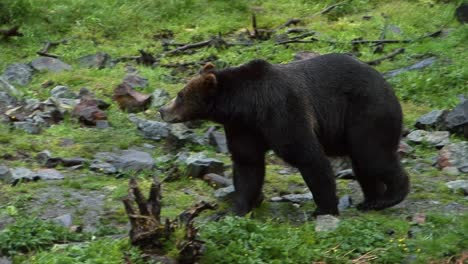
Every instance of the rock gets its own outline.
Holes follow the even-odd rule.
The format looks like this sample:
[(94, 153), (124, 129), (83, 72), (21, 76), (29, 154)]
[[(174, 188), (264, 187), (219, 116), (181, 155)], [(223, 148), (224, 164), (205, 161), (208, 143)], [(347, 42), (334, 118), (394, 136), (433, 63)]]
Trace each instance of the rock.
[(148, 109), (150, 105), (152, 99), (151, 95), (141, 93), (133, 89), (129, 84), (124, 82), (116, 87), (114, 90), (114, 94), (112, 98), (118, 103), (119, 107), (122, 111), (126, 111), (130, 113), (135, 113), (144, 111)]
[(448, 166), (450, 167), (445, 167), (442, 169), (442, 173), (443, 172), (448, 175), (454, 176), (458, 176), (460, 173), (460, 172), (457, 167)]
[(230, 185), (230, 186), (218, 189), (215, 191), (214, 195), (217, 199), (222, 200), (228, 200), (232, 199), (235, 192), (235, 189), (233, 185)]
[(30, 121), (25, 121), (21, 122), (15, 122), (14, 125), (15, 128), (18, 129), (22, 130), (30, 134), (38, 134), (42, 131), (41, 130), (40, 126)]
[(12, 84), (17, 85), (24, 86), (28, 85), (31, 81), (32, 80), (33, 70), (29, 65), (21, 63), (15, 63), (7, 66), (1, 77), (9, 83)]
[(448, 167), (456, 167), (460, 171), (464, 173), (468, 173), (468, 141), (465, 141), (457, 143), (452, 143), (445, 146), (440, 150), (437, 159), (437, 163), (438, 167), (442, 169)]
[(338, 207), (339, 211), (342, 211), (346, 209), (351, 207), (352, 205), (352, 200), (351, 196), (347, 195), (345, 195), (339, 199)]
[(13, 262), (11, 258), (5, 256), (1, 256), (0, 259), (0, 264), (12, 264)]
[(71, 214), (66, 214), (57, 217), (51, 220), (54, 222), (64, 227), (68, 227), (67, 228), (72, 226), (72, 222), (73, 223)]
[(155, 163), (158, 164), (163, 164), (168, 162), (172, 160), (173, 160), (174, 157), (172, 155), (168, 154), (165, 155), (161, 156), (160, 156), (155, 159)]
[(22, 94), (23, 93), (18, 90), (12, 85), (7, 81), (3, 79), (4, 78), (0, 76), (0, 91), (2, 91), (13, 97), (17, 96), (21, 96)]
[(462, 190), (465, 195), (468, 195), (468, 180), (454, 180), (456, 181), (451, 181), (446, 183), (446, 186), (454, 191)]
[(468, 3), (463, 3), (455, 9), (455, 15), (458, 21), (463, 24), (468, 23)]
[(134, 123), (137, 125), (137, 129), (142, 132), (143, 136), (144, 137), (150, 139), (159, 141), (163, 138), (167, 138), (168, 137), (170, 132), (169, 125), (166, 123), (156, 121), (152, 121), (139, 118), (133, 115), (129, 115), (129, 119)]
[(209, 173), (204, 175), (203, 175), (202, 179), (210, 184), (210, 186), (212, 186), (216, 188), (226, 187), (232, 185), (232, 180), (229, 179), (220, 175), (213, 173)]
[(429, 132), (424, 130), (416, 130), (412, 132), (407, 136), (407, 140), (414, 143), (419, 143), (426, 142), (431, 145), (438, 147), (442, 147), (450, 142), (449, 138), (450, 134), (448, 131), (433, 131)]
[(426, 129), (430, 128), (435, 129), (440, 128), (444, 128), (444, 119), (448, 112), (447, 110), (434, 110), (422, 116), (416, 121), (415, 126), (416, 128), (421, 129)]
[(57, 86), (51, 90), (51, 96), (55, 98), (59, 98), (74, 99), (78, 98), (78, 95), (72, 91), (66, 86)]
[(136, 74), (130, 74), (126, 75), (122, 82), (122, 84), (127, 84), (129, 87), (134, 88), (146, 88), (148, 85), (148, 79), (147, 79)]
[(0, 166), (0, 180), (7, 182), (10, 182), (12, 178), (12, 174), (9, 168), (5, 166), (1, 165)]
[(433, 64), (437, 59), (436, 57), (430, 57), (416, 63), (410, 66), (386, 72), (382, 75), (386, 78), (391, 78), (396, 76), (402, 73), (413, 70), (422, 69), (429, 66)]
[(451, 111), (446, 115), (445, 120), (445, 124), (449, 131), (450, 131), (454, 133), (463, 134), (465, 138), (468, 138), (468, 100), (464, 99), (462, 99), (460, 103)]
[(313, 196), (311, 192), (307, 192), (309, 193), (297, 194), (290, 194), (284, 195), (280, 197), (274, 197), (270, 199), (270, 201), (275, 202), (284, 202), (301, 203), (309, 201), (313, 199)]
[(96, 99), (89, 97), (85, 97), (81, 99), (79, 104), (73, 109), (72, 116), (78, 118), (79, 122), (86, 126), (96, 126), (96, 122), (99, 120), (107, 120), (107, 116), (105, 112), (101, 110), (98, 106), (98, 102)]
[(31, 65), (35, 70), (42, 71), (58, 72), (72, 70), (72, 67), (58, 59), (49, 57), (41, 57), (37, 59), (36, 59), (31, 62)]
[(328, 157), (328, 159), (332, 168), (332, 169), (334, 172), (336, 174), (341, 171), (352, 168), (351, 161), (349, 157)]
[(199, 137), (195, 134), (193, 130), (189, 129), (187, 126), (182, 123), (177, 123), (175, 124), (171, 124), (169, 127), (169, 135), (168, 139), (171, 144), (172, 145), (176, 147), (180, 147), (186, 144), (187, 143), (192, 143), (202, 145), (204, 145), (205, 142), (204, 142), (203, 138)]
[(0, 113), (3, 113), (7, 108), (12, 106), (16, 104), (16, 98), (11, 96), (7, 93), (2, 91), (0, 91)]
[(117, 153), (103, 152), (99, 152), (95, 154), (95, 159), (91, 163), (90, 167), (92, 170), (99, 171), (109, 174), (115, 173), (118, 171), (134, 171), (149, 170), (154, 168), (155, 162), (150, 154), (142, 151), (134, 150), (124, 150)]
[(426, 220), (426, 215), (422, 213), (417, 213), (413, 215), (412, 220), (413, 223), (419, 225), (425, 224)]
[(12, 177), (10, 183), (12, 183), (14, 185), (20, 181), (24, 181), (22, 180), (28, 181), (37, 180), (38, 178), (34, 172), (26, 168), (20, 167), (19, 167), (11, 170)]
[(225, 133), (218, 131), (214, 130), (213, 127), (209, 129), (207, 133), (208, 137), (208, 140), (210, 144), (216, 147), (217, 152), (222, 153), (228, 153), (227, 140), (225, 134)]
[(103, 129), (109, 128), (110, 126), (109, 122), (106, 120), (96, 120), (96, 128)]
[(399, 146), (397, 152), (402, 156), (406, 156), (414, 151), (414, 148), (407, 144), (405, 141), (401, 140), (399, 144)]
[(151, 107), (154, 108), (158, 108), (166, 104), (166, 102), (170, 100), (169, 94), (168, 92), (162, 89), (156, 89), (152, 94), (152, 100)]
[(297, 52), (294, 56), (293, 60), (296, 61), (300, 60), (304, 60), (314, 58), (321, 55), (317, 52), (313, 52), (301, 51), (302, 52)]
[(35, 177), (37, 177), (43, 180), (59, 180), (64, 179), (64, 176), (58, 171), (54, 169), (41, 169), (37, 171), (36, 170)]
[(354, 173), (352, 169), (344, 169), (346, 170), (342, 170), (336, 173), (335, 172), (335, 177), (338, 179), (354, 180), (355, 178), (355, 177)]
[(199, 152), (189, 156), (185, 162), (187, 165), (185, 173), (186, 176), (197, 178), (201, 178), (204, 175), (210, 173), (222, 174), (224, 170), (224, 164), (220, 161), (216, 159), (212, 158), (207, 158), (203, 152)]
[(99, 69), (113, 67), (115, 64), (112, 60), (111, 56), (108, 54), (104, 52), (98, 52), (95, 54), (88, 55), (78, 58), (78, 59), (80, 66), (90, 68), (97, 68)]
[(315, 230), (317, 232), (328, 232), (333, 231), (338, 228), (338, 227), (340, 220), (337, 218), (331, 215), (320, 215), (316, 217)]

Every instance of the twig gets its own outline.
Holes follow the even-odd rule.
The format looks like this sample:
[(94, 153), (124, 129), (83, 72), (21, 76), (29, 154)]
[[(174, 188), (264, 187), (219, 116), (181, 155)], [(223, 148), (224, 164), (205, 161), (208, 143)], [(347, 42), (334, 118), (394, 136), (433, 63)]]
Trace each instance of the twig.
[(166, 52), (167, 55), (170, 55), (186, 51), (192, 49), (196, 49), (204, 47), (211, 46), (219, 47), (223, 46), (242, 45), (240, 44), (228, 44), (221, 36), (217, 36), (212, 38), (208, 40), (203, 41), (191, 44), (187, 44), (183, 46), (181, 46), (173, 50)]
[(403, 48), (399, 48), (397, 49), (396, 49), (390, 53), (384, 56), (371, 61), (366, 62), (367, 64), (372, 65), (377, 65), (381, 63), (383, 61), (388, 59), (392, 59), (393, 58), (399, 54), (401, 54), (405, 52), (405, 49)]
[(323, 15), (328, 13), (337, 7), (345, 3), (347, 1), (342, 1), (344, 2), (340, 2), (329, 6), (327, 7), (326, 7), (319, 12), (311, 16), (307, 17), (306, 18), (310, 19), (320, 15)]
[(283, 24), (276, 27), (275, 30), (277, 30), (288, 27), (291, 25), (295, 25), (299, 24), (302, 20), (303, 19), (293, 18), (289, 20)]
[(17, 25), (15, 26), (14, 26), (9, 29), (0, 29), (0, 35), (2, 35), (4, 39), (6, 39), (10, 37), (16, 36), (21, 37), (23, 36), (23, 33), (19, 32), (19, 26)]
[(319, 40), (315, 38), (311, 38), (310, 40), (308, 40), (293, 39), (282, 41), (275, 43), (278, 45), (288, 44), (295, 43), (313, 43), (319, 41)]
[(67, 44), (68, 42), (67, 38), (62, 40), (54, 42), (50, 41), (48, 41), (44, 42), (44, 45), (42, 49), (36, 52), (38, 55), (43, 56), (55, 58), (57, 58), (60, 56), (52, 54), (49, 53), (49, 49), (50, 49), (57, 46), (61, 44)]
[(382, 40), (353, 40), (352, 39), (351, 44), (355, 45), (358, 44), (374, 44), (391, 43), (409, 43), (413, 41), (411, 40), (389, 40), (386, 39)]
[(256, 15), (254, 14), (252, 14), (252, 19), (253, 35), (250, 37), (255, 38), (257, 38), (259, 34), (258, 33), (257, 25), (256, 20)]

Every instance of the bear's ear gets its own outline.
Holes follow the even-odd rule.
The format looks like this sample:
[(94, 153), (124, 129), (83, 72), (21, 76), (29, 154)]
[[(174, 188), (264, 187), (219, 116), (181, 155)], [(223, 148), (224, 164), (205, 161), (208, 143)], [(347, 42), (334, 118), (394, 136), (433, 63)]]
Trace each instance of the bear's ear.
[(213, 71), (214, 71), (215, 67), (211, 62), (207, 62), (209, 63), (206, 63), (200, 71), (201, 74), (209, 73)]

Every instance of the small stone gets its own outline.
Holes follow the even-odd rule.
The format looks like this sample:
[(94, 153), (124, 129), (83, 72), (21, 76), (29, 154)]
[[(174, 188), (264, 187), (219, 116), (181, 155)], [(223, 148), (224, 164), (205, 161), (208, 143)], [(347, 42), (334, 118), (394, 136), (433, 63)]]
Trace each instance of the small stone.
[(5, 70), (2, 75), (2, 76), (5, 80), (11, 84), (17, 85), (24, 86), (28, 85), (31, 81), (32, 80), (33, 70), (29, 65), (21, 63), (15, 63), (7, 66)]
[(36, 155), (36, 159), (41, 165), (45, 165), (50, 158), (51, 158), (51, 154), (50, 151), (46, 150), (40, 152)]
[(313, 199), (313, 196), (311, 192), (307, 192), (309, 193), (297, 194), (290, 194), (284, 195), (280, 197), (274, 197), (270, 199), (270, 201), (275, 202), (286, 202), (299, 203), (303, 203), (309, 201)]
[(203, 175), (202, 179), (207, 182), (208, 182), (210, 186), (217, 188), (226, 187), (232, 185), (232, 180), (229, 179), (217, 174), (213, 173), (209, 173), (204, 175)]
[(52, 221), (64, 227), (68, 227), (67, 228), (72, 226), (72, 222), (73, 223), (71, 214), (67, 214), (60, 216), (53, 219), (52, 220)]
[(443, 172), (448, 175), (454, 176), (458, 176), (460, 173), (460, 171), (455, 167), (451, 166), (449, 167), (445, 167), (442, 169), (442, 173)]
[(169, 136), (169, 125), (166, 123), (156, 121), (152, 121), (139, 118), (134, 115), (129, 115), (129, 117), (130, 121), (131, 121), (137, 125), (138, 130), (142, 132), (143, 136), (144, 137), (150, 139), (159, 141), (160, 140)]
[(154, 108), (158, 108), (164, 105), (170, 99), (169, 94), (166, 90), (160, 89), (156, 89), (152, 94), (152, 100), (151, 107)]
[(78, 59), (80, 66), (90, 68), (96, 68), (100, 69), (114, 66), (115, 63), (113, 63), (110, 55), (104, 52), (98, 52), (95, 54), (88, 55), (78, 58)]
[(339, 199), (338, 207), (339, 211), (342, 211), (351, 207), (352, 203), (352, 199), (350, 195), (345, 195)]
[(407, 140), (414, 143), (419, 143), (426, 142), (431, 145), (438, 147), (442, 147), (450, 142), (449, 138), (450, 134), (448, 131), (432, 131), (430, 132), (422, 130), (416, 130), (412, 132), (407, 136)]
[(383, 76), (386, 78), (391, 78), (396, 76), (400, 74), (408, 71), (426, 68), (426, 67), (430, 66), (436, 62), (437, 58), (435, 57), (431, 57), (422, 60), (410, 66), (405, 67), (398, 69), (389, 71), (384, 73)]
[(320, 215), (316, 217), (315, 230), (317, 232), (328, 232), (333, 231), (337, 229), (340, 221), (339, 219), (331, 215)]
[(418, 225), (421, 225), (425, 223), (426, 221), (426, 215), (422, 213), (416, 213), (412, 218), (412, 222)]
[(457, 143), (452, 143), (445, 146), (440, 150), (437, 159), (437, 164), (439, 168), (452, 167), (456, 167), (460, 171), (464, 173), (468, 173), (468, 141), (464, 141)]
[(233, 196), (235, 192), (235, 189), (233, 185), (230, 186), (218, 189), (215, 191), (214, 195), (217, 199), (222, 200), (227, 200), (232, 199)]
[(415, 126), (415, 127), (419, 129), (423, 129), (434, 128), (432, 129), (439, 128), (443, 128), (444, 126), (444, 119), (448, 112), (447, 110), (434, 110), (422, 116), (416, 121)]
[(58, 72), (72, 70), (72, 67), (58, 59), (49, 57), (41, 57), (31, 62), (31, 65), (35, 70), (42, 71)]
[(399, 146), (397, 152), (402, 156), (406, 156), (414, 151), (414, 148), (407, 144), (405, 141), (401, 140), (399, 144)]
[(129, 74), (123, 79), (123, 83), (126, 84), (127, 84), (132, 88), (146, 88), (148, 85), (148, 79), (147, 79), (136, 74)]
[(46, 180), (59, 180), (64, 179), (64, 176), (58, 171), (54, 169), (40, 169), (35, 173), (35, 177), (38, 177), (39, 179)]
[(12, 178), (12, 175), (10, 169), (8, 167), (1, 165), (0, 166), (0, 180), (7, 182), (10, 182)]
[(352, 169), (344, 169), (346, 170), (342, 170), (336, 173), (335, 176), (338, 179), (342, 179), (351, 180), (355, 179), (355, 177), (354, 173)]
[(105, 129), (110, 127), (109, 122), (106, 120), (96, 120), (96, 128), (101, 129)]
[(173, 156), (168, 154), (165, 155), (161, 156), (160, 156), (155, 159), (155, 163), (158, 164), (163, 164), (168, 162), (172, 160), (173, 160)]
[(17, 96), (21, 96), (22, 94), (23, 93), (18, 90), (12, 85), (2, 77), (0, 75), (0, 91), (2, 91), (9, 95), (13, 97)]
[(72, 91), (66, 86), (56, 86), (50, 92), (52, 97), (57, 98), (75, 99), (78, 98), (78, 95)]
[(107, 174), (113, 174), (117, 173), (117, 169), (110, 163), (106, 162), (102, 162), (94, 160), (91, 162), (90, 169), (91, 170), (104, 173)]
[(118, 85), (114, 90), (113, 98), (118, 104), (120, 109), (129, 113), (136, 113), (141, 112), (147, 110), (150, 106), (152, 98), (151, 95), (142, 93), (134, 90), (132, 86), (126, 82), (122, 82), (124, 83)]
[(12, 182), (10, 182), (14, 185), (18, 182), (22, 180), (30, 181), (35, 180), (37, 180), (36, 174), (32, 171), (26, 168), (20, 167), (19, 167), (11, 170), (12, 178)]
[(36, 124), (29, 121), (25, 121), (21, 122), (15, 122), (14, 125), (15, 128), (18, 129), (22, 130), (30, 134), (39, 134), (41, 131), (41, 127)]
[(107, 116), (105, 112), (98, 107), (98, 102), (96, 99), (89, 97), (81, 98), (80, 103), (74, 108), (72, 112), (72, 116), (78, 119), (80, 123), (86, 126), (96, 126), (96, 122), (99, 120), (107, 120)]
[(204, 175), (209, 173), (213, 173), (222, 174), (224, 170), (224, 164), (220, 161), (216, 159), (212, 158), (207, 158), (203, 152), (199, 152), (201, 153), (196, 153), (188, 157), (186, 161), (187, 167), (184, 175), (196, 178), (200, 178)]
[(446, 186), (454, 191), (462, 190), (466, 196), (467, 194), (468, 196), (468, 180), (454, 180), (456, 181), (451, 181), (446, 183)]

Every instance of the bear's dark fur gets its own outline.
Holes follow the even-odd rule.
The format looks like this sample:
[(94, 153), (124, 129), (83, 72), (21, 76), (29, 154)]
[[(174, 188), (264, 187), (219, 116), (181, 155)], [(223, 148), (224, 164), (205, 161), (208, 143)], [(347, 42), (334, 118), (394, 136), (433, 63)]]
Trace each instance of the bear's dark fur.
[(199, 76), (194, 79), (166, 106), (160, 109), (161, 117), (168, 122), (183, 122), (195, 119), (207, 119), (223, 124), (232, 157), (236, 195), (234, 210), (239, 215), (244, 215), (260, 202), (265, 173), (264, 153), (270, 149), (287, 162), (298, 168), (311, 192), (317, 205), (316, 214), (338, 214), (335, 181), (327, 156), (350, 156), (355, 174), (366, 199), (357, 207), (362, 210), (380, 210), (397, 204), (403, 200), (409, 191), (409, 180), (399, 161), (397, 152), (402, 126), (402, 109), (391, 87), (375, 69), (347, 55), (330, 54), (287, 64), (271, 64), (262, 60), (255, 60), (239, 67), (217, 70), (210, 64), (206, 65)]

